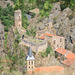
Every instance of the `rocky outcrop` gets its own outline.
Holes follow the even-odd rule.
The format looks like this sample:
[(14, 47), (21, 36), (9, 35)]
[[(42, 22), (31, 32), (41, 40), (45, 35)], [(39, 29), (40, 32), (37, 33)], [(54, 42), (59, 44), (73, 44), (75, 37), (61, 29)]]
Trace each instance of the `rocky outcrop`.
[[(65, 48), (74, 52), (74, 45), (73, 41), (75, 41), (75, 15), (74, 17), (75, 13), (75, 12), (72, 11), (69, 7), (65, 9), (62, 11), (61, 12), (60, 3), (58, 2), (53, 4), (54, 6), (51, 11), (49, 17), (50, 18), (45, 18), (42, 22), (43, 24), (47, 24), (49, 19), (50, 20), (51, 20), (53, 24), (52, 23), (53, 27), (54, 29), (55, 27), (56, 33), (56, 34), (60, 36), (64, 36), (65, 38), (65, 45), (66, 43)], [(43, 25), (42, 28), (44, 28)], [(41, 26), (40, 25), (40, 27), (41, 27)]]
[(74, 15), (73, 17), (74, 13), (70, 8), (67, 8), (62, 11), (61, 11), (60, 7), (60, 3), (58, 4), (59, 3), (55, 3), (53, 8), (51, 12), (50, 11), (49, 20), (52, 20), (53, 24), (53, 26), (56, 30), (57, 35), (64, 36), (65, 38), (65, 40), (66, 46), (64, 47), (70, 50), (74, 51), (74, 47), (73, 49), (74, 45), (73, 42), (75, 39), (75, 19)]
[(6, 7), (9, 2), (11, 6), (13, 5), (13, 1), (9, 0), (0, 0), (0, 5), (3, 9), (4, 8)]

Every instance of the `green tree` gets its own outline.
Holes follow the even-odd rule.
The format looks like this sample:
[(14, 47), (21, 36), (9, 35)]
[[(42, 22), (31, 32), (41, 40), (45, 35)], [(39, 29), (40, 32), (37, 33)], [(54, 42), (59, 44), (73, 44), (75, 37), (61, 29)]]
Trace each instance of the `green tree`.
[(75, 11), (75, 0), (60, 0), (61, 4), (61, 8), (62, 10), (68, 7)]

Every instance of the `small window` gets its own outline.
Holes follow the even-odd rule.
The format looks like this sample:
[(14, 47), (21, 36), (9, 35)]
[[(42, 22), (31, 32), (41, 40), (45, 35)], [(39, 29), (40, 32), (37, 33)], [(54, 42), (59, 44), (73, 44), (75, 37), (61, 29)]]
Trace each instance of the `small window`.
[(4, 37), (1, 38), (4, 40)]
[(20, 28), (20, 23), (19, 26)]
[(20, 19), (20, 16), (19, 17)]
[(30, 69), (30, 66), (29, 67)]
[(57, 43), (57, 48), (59, 46)]
[(32, 67), (33, 69), (33, 66)]
[(62, 42), (62, 39), (60, 37), (60, 42)]
[(30, 66), (30, 62), (29, 60), (29, 64)]
[(62, 46), (59, 47), (62, 48)]
[(32, 64), (33, 66), (33, 62), (32, 60)]
[(54, 39), (54, 45), (56, 41)]

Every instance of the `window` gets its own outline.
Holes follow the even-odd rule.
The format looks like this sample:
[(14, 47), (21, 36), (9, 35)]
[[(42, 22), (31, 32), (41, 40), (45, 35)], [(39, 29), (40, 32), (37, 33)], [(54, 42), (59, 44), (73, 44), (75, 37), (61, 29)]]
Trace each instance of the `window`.
[(33, 69), (33, 66), (32, 67)]
[(30, 69), (30, 66), (29, 67)]
[(1, 38), (4, 40), (4, 37)]
[(1, 37), (0, 39), (1, 41)]
[(29, 64), (30, 66), (30, 62), (29, 60)]
[(62, 42), (62, 39), (60, 37), (60, 42)]
[(19, 26), (20, 28), (20, 23)]
[(32, 60), (32, 64), (33, 66), (33, 62)]
[(20, 19), (20, 16), (19, 17)]
[(59, 47), (62, 48), (62, 46)]
[(54, 39), (54, 45), (56, 41)]
[(57, 48), (59, 46), (57, 43)]

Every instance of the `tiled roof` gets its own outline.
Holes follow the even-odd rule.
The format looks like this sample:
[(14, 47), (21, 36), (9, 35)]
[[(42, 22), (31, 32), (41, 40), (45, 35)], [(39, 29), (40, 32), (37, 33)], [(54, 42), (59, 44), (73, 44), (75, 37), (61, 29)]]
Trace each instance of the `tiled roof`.
[[(47, 36), (56, 36), (58, 35), (54, 35), (49, 33), (46, 33), (42, 36), (38, 38), (40, 39), (44, 39), (46, 35)], [(60, 36), (59, 36), (57, 37), (62, 37)]]
[(29, 47), (28, 54), (26, 58), (26, 60), (34, 60), (35, 59), (32, 52), (31, 47)]
[(44, 35), (40, 37), (38, 38), (40, 39), (44, 39), (45, 38)]
[(55, 35), (47, 33), (46, 33), (42, 36), (38, 38), (40, 39), (44, 39), (46, 35), (47, 36), (55, 36)]
[(64, 55), (68, 52), (67, 51), (66, 49), (59, 48), (55, 50), (57, 52), (63, 55)]
[(31, 47), (29, 47), (28, 56), (32, 57), (33, 56), (32, 52)]
[(45, 33), (45, 35), (50, 36), (55, 36), (57, 35), (49, 34), (50, 33)]
[(62, 62), (62, 63), (68, 66), (69, 66), (74, 63), (75, 63), (75, 58), (74, 60), (70, 59), (67, 59)]
[[(35, 72), (57, 72), (65, 70), (64, 69), (64, 67), (58, 66), (51, 66), (49, 67), (35, 67), (34, 73)], [(29, 71), (29, 73), (32, 73), (32, 71)]]
[(75, 59), (75, 54), (73, 53), (68, 53), (65, 57), (69, 59)]

